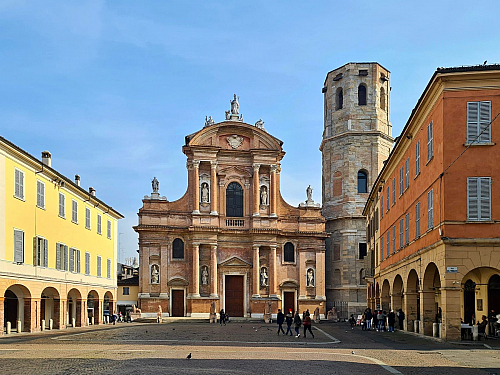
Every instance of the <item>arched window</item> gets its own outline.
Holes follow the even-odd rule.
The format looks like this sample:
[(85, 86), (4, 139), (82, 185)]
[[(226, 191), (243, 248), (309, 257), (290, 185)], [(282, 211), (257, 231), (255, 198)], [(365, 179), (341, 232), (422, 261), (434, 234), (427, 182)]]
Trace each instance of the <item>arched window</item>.
[(336, 110), (342, 109), (343, 107), (343, 92), (342, 88), (337, 88), (336, 93)]
[(172, 250), (173, 248), (172, 257), (174, 259), (184, 259), (184, 243), (181, 239), (177, 238), (173, 241), (173, 243)]
[(228, 186), (226, 190), (226, 217), (243, 217), (243, 190), (240, 184), (236, 182), (231, 182)]
[(367, 103), (367, 96), (366, 87), (364, 84), (360, 84), (358, 87), (358, 105), (366, 105)]
[(358, 171), (358, 193), (368, 193), (368, 186), (367, 173), (364, 171), (360, 171), (362, 170)]
[(287, 242), (284, 247), (284, 262), (293, 262), (295, 261), (294, 256), (294, 246), (291, 242)]
[(386, 95), (384, 87), (381, 87), (380, 92), (380, 107), (381, 109), (386, 110)]

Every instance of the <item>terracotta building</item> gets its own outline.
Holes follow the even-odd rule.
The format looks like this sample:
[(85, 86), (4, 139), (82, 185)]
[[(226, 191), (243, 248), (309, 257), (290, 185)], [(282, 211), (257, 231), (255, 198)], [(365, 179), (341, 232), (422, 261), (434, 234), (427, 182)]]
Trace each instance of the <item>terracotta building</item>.
[(406, 315), (405, 329), (427, 335), (438, 335), (446, 339), (459, 339), (461, 335), (460, 318), (466, 323), (477, 321), (491, 310), (500, 311), (500, 200), (500, 186), (494, 182), (499, 175), (500, 153), (497, 149), (500, 138), (497, 115), (500, 111), (500, 65), (481, 66), (438, 69), (433, 75), (411, 114), (391, 154), (374, 184), (364, 211), (368, 218), (369, 260), (367, 267), (374, 270), (374, 276), (368, 283), (368, 304), (371, 308), (394, 309), (402, 308)]
[(239, 104), (236, 95), (231, 103), (231, 110), (226, 112), (226, 121), (215, 124), (211, 117), (207, 119), (204, 128), (186, 137), (183, 151), (187, 158), (188, 186), (185, 195), (178, 200), (170, 202), (159, 194), (159, 184), (155, 177), (152, 184), (153, 194), (145, 197), (139, 213), (139, 224), (134, 228), (139, 234), (140, 279), (139, 284), (139, 300), (143, 316), (155, 316), (159, 305), (165, 315), (176, 316), (208, 317), (214, 302), (217, 313), (223, 307), (230, 316), (262, 317), (265, 309), (276, 315), (278, 308), (302, 311), (308, 309), (312, 312), (318, 307), (324, 315), (325, 291), (324, 279), (325, 267), (325, 222), (318, 205), (312, 201), (312, 190), (308, 188), (308, 200), (299, 207), (292, 207), (283, 200), (280, 191), (280, 163), (285, 153), (282, 148), (282, 142), (268, 133), (260, 119), (254, 126), (244, 122), (239, 113)]
[(322, 154), (323, 214), (326, 220), (326, 230), (329, 234), (326, 244), (326, 290), (328, 309), (334, 306), (344, 318), (353, 313), (360, 313), (366, 307), (366, 292), (364, 258), (366, 251), (366, 220), (362, 213), (371, 187), (389, 154), (393, 143), (390, 119), (390, 72), (377, 63), (349, 63), (328, 73), (324, 83), (324, 127), (323, 138), (320, 148)]

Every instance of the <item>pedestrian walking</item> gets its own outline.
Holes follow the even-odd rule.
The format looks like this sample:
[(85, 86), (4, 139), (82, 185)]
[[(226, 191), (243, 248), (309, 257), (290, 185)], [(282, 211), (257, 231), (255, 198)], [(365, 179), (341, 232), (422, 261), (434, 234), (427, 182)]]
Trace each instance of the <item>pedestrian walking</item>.
[(284, 322), (285, 317), (281, 310), (282, 309), (278, 309), (277, 320), (278, 327), (278, 331), (277, 334), (280, 335), (280, 329), (282, 333), (285, 334), (285, 333), (282, 326)]
[(388, 331), (390, 332), (394, 332), (394, 328), (396, 315), (395, 314), (393, 310), (390, 310), (390, 311), (387, 317), (388, 319)]
[(367, 330), (366, 325), (367, 321), (366, 323), (366, 313), (363, 313), (362, 316), (361, 323), (361, 327), (363, 331), (366, 331)]
[(226, 315), (223, 308), (222, 310), (221, 308), (219, 315), (220, 315), (219, 322), (220, 320), (220, 325), (224, 324), (225, 326), (226, 324)]
[(293, 322), (293, 316), (292, 311), (290, 308), (289, 311), (287, 315), (286, 314), (285, 319), (287, 326), (287, 330), (285, 334), (287, 336), (289, 331), (292, 337), (293, 335), (292, 331), (291, 326)]
[(373, 327), (377, 332), (378, 330), (378, 310), (374, 310), (372, 317), (373, 321)]
[(383, 331), (384, 329), (384, 325), (385, 315), (382, 310), (379, 310), (377, 316), (378, 326), (377, 328), (379, 332)]
[(308, 329), (310, 333), (314, 339), (314, 335), (311, 329), (312, 322), (311, 321), (310, 315), (307, 311), (303, 322), (304, 328), (304, 338), (306, 338), (306, 333)]
[(399, 324), (399, 329), (402, 330), (403, 330), (403, 325), (405, 317), (405, 315), (401, 308), (398, 311), (397, 315)]
[(302, 321), (301, 319), (298, 311), (296, 311), (293, 322), (294, 322), (294, 326), (297, 338), (301, 336), (300, 335), (299, 330), (302, 323)]

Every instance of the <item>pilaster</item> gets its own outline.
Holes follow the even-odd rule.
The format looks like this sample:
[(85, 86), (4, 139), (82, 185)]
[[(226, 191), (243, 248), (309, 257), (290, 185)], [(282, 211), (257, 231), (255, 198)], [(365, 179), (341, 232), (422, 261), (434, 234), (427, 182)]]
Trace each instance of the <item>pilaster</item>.
[(218, 298), (218, 275), (217, 254), (217, 245), (212, 245), (211, 248), (211, 287), (210, 285), (211, 293), (211, 297), (216, 298)]
[(194, 209), (193, 214), (198, 214), (200, 213), (199, 209), (200, 205), (200, 200), (199, 179), (199, 169), (200, 161), (196, 160), (193, 160), (192, 164), (193, 164), (194, 171), (193, 169), (194, 179)]
[(218, 213), (218, 196), (217, 192), (218, 188), (217, 181), (217, 167), (218, 163), (215, 161), (211, 161), (211, 192), (210, 190), (211, 198), (211, 210), (210, 214), (215, 215), (219, 214)]
[(259, 245), (253, 245), (253, 293), (252, 297), (255, 298), (259, 298), (260, 296), (260, 271), (259, 252), (260, 248)]
[(199, 281), (200, 277), (199, 272), (199, 244), (193, 244), (193, 250), (192, 254), (193, 258), (192, 261), (193, 261), (192, 270), (193, 270), (192, 275), (192, 282), (193, 288), (192, 297), (198, 297), (200, 296), (199, 291)]
[(271, 165), (270, 169), (271, 181), (271, 191), (270, 208), (271, 212), (270, 216), (272, 217), (276, 217), (276, 211), (277, 203), (276, 205), (277, 195), (277, 165)]
[(277, 272), (276, 255), (277, 245), (271, 245), (270, 248), (271, 248), (270, 255), (270, 276), (269, 291), (270, 297), (278, 298), (277, 297)]
[(259, 174), (260, 164), (253, 164), (253, 172), (254, 170), (253, 177), (253, 216), (260, 216), (259, 209), (259, 199), (260, 201), (259, 192)]

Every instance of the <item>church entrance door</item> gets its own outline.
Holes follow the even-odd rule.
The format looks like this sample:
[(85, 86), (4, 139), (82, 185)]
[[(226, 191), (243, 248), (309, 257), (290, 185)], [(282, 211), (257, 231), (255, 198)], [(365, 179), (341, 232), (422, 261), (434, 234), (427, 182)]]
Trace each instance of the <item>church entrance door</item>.
[(176, 317), (180, 317), (184, 316), (184, 291), (182, 290), (172, 290), (172, 315), (170, 316)]
[(288, 314), (289, 310), (291, 309), (294, 314), (295, 312), (295, 293), (293, 292), (284, 292), (283, 311), (284, 315)]
[(244, 317), (244, 287), (243, 289), (244, 278), (243, 276), (225, 275), (225, 310), (227, 314), (231, 317)]

